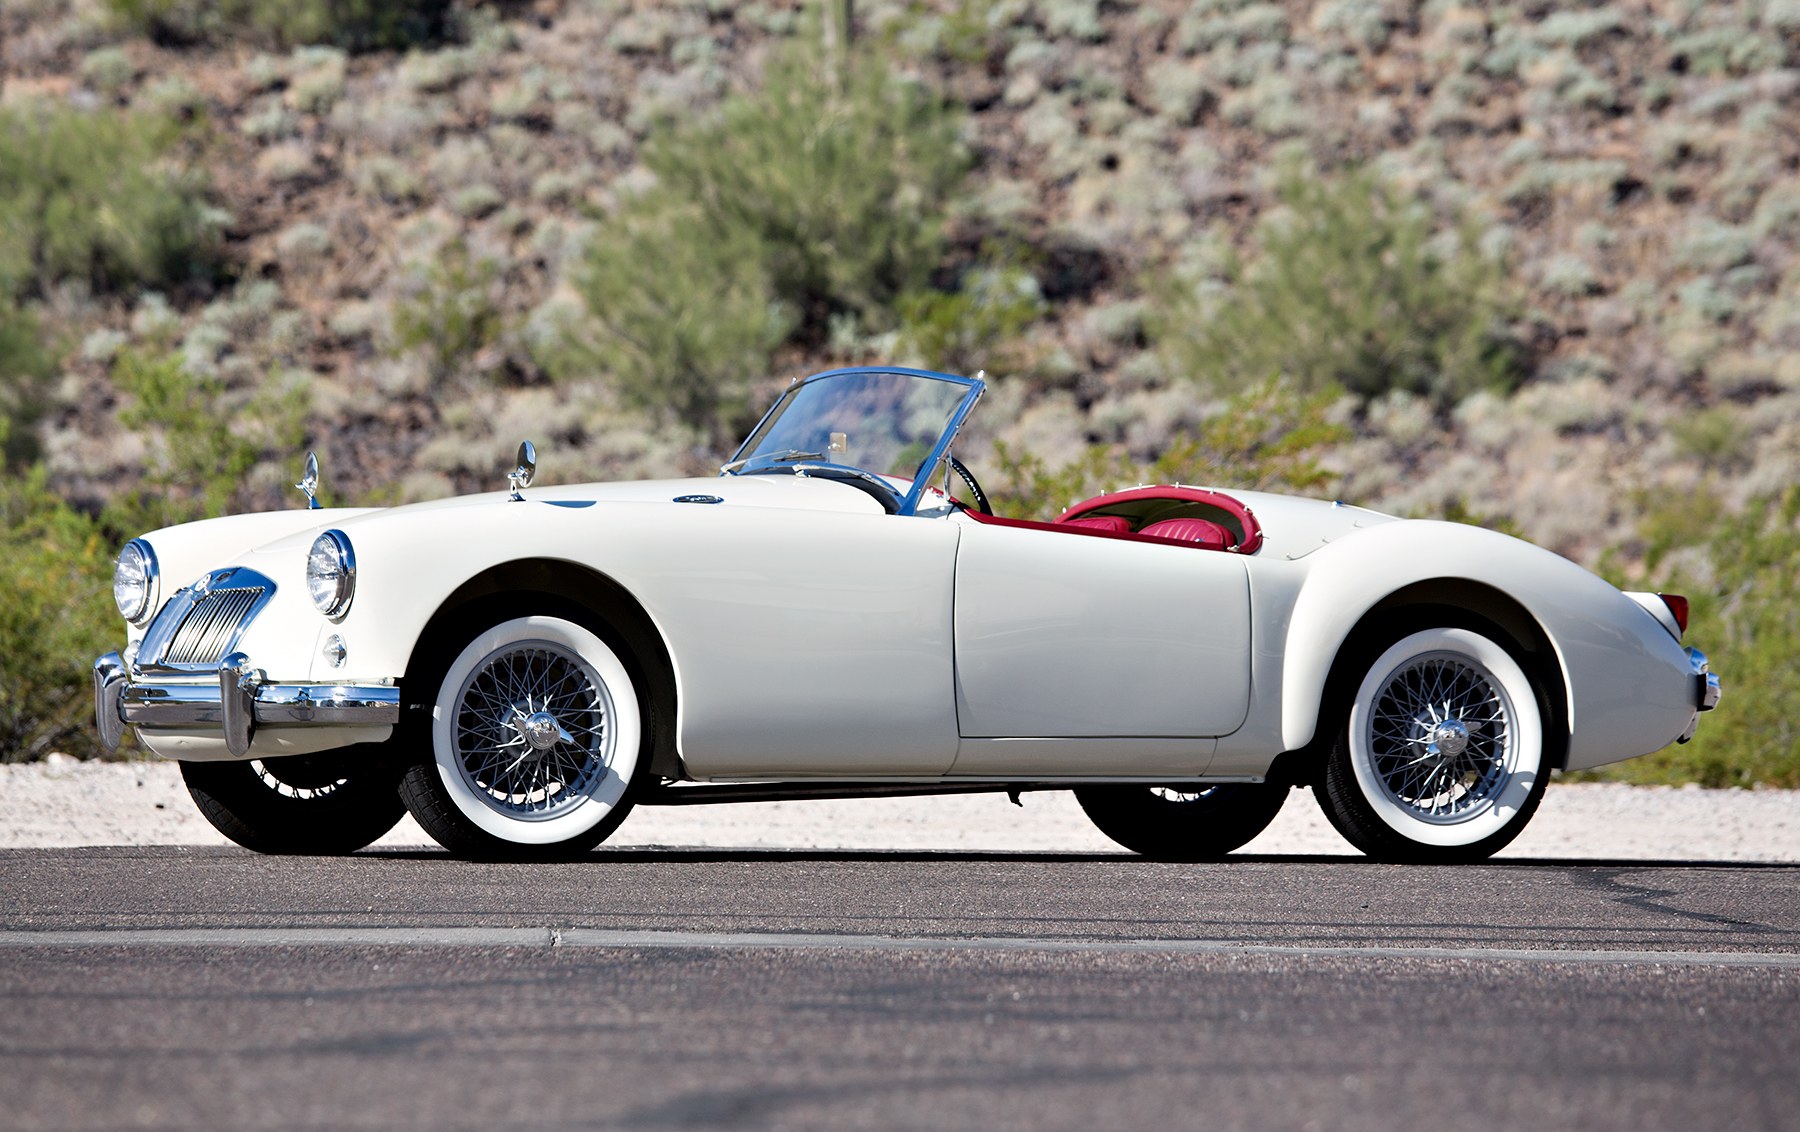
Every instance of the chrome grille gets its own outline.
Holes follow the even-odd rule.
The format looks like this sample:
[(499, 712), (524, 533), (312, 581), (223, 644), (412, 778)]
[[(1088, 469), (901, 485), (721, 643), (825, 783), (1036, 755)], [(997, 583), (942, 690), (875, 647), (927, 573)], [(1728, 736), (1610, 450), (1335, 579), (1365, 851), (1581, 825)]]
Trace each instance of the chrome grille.
[(239, 628), (263, 591), (260, 587), (219, 589), (208, 593), (195, 604), (174, 632), (161, 658), (163, 663), (175, 665), (214, 665), (220, 661)]
[(179, 591), (158, 612), (146, 630), (135, 666), (149, 671), (215, 672), (222, 658), (234, 648), (245, 629), (275, 593), (275, 584), (262, 574), (241, 566), (211, 573)]

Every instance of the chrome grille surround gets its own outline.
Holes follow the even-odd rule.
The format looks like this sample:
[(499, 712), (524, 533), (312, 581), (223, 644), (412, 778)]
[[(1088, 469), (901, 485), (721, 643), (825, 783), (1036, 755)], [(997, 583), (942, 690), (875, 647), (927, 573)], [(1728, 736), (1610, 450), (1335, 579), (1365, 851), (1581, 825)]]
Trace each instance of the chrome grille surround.
[(140, 671), (216, 672), (221, 659), (235, 647), (245, 628), (274, 594), (276, 587), (266, 576), (241, 566), (211, 573), (173, 595), (148, 627), (135, 664)]

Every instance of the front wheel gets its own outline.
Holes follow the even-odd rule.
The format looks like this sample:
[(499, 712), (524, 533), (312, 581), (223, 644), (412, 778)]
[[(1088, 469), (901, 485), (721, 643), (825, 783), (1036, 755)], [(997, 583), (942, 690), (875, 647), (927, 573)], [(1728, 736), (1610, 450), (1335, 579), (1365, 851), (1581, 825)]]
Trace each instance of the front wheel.
[(638, 688), (619, 653), (590, 628), (563, 617), (536, 615), (507, 619), (476, 635), (457, 655), (436, 685), (431, 721), (430, 756), (407, 769), (400, 792), (421, 827), (452, 852), (485, 859), (560, 860), (584, 854), (617, 827), (629, 810), (631, 788), (649, 745)]
[(255, 851), (272, 854), (340, 855), (361, 849), (391, 830), (407, 812), (396, 791), (401, 769), (380, 745), (363, 745), (325, 753), (243, 761), (181, 762), (181, 774), (193, 800), (207, 821), (233, 842)]
[(1459, 628), (1435, 628), (1408, 635), (1388, 648), (1367, 668), (1327, 762), (1319, 800), (1328, 819), (1356, 848), (1379, 860), (1425, 863), (1452, 863), (1484, 859), (1509, 843), (1526, 825), (1541, 800), (1550, 772), (1544, 761), (1544, 718), (1538, 686), (1506, 648), (1477, 632)]
[(1127, 849), (1157, 860), (1191, 862), (1216, 860), (1248, 843), (1271, 824), (1285, 801), (1289, 788), (1285, 785), (1225, 783), (1188, 789), (1178, 787), (1100, 786), (1077, 788), (1074, 795), (1088, 816), (1104, 834)]

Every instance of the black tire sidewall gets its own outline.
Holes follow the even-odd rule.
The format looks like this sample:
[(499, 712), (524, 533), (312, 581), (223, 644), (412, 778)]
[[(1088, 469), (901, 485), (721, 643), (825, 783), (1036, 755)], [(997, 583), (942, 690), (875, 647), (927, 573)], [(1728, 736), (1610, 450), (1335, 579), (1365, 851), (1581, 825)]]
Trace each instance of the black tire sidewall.
[(1098, 829), (1123, 847), (1155, 860), (1190, 862), (1217, 860), (1250, 842), (1271, 824), (1286, 800), (1289, 788), (1280, 784), (1224, 783), (1192, 787), (1204, 796), (1187, 802), (1160, 798), (1150, 786), (1108, 785), (1077, 788), (1074, 792), (1079, 804)]
[[(390, 831), (407, 813), (397, 789), (401, 768), (383, 744), (367, 744), (300, 758), (334, 767), (343, 780), (332, 792), (314, 797), (293, 797), (269, 787), (249, 761), (180, 762), (184, 784), (204, 817), (221, 833), (241, 846), (267, 854), (340, 855), (361, 849)], [(281, 779), (285, 759), (258, 760), (276, 777)]]

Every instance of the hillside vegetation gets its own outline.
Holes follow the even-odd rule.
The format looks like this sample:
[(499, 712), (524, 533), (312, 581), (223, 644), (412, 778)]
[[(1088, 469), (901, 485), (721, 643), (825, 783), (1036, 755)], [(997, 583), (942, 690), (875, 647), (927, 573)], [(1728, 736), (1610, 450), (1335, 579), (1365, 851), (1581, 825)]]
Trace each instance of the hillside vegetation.
[(703, 472), (788, 379), (829, 365), (891, 360), (990, 374), (991, 393), (959, 451), (1015, 513), (1047, 513), (1087, 489), (1152, 478), (1294, 488), (1400, 513), (1458, 517), (1518, 532), (1634, 586), (1684, 588), (1696, 602), (1694, 637), (1727, 675), (1726, 706), (1691, 746), (1628, 766), (1634, 776), (1800, 786), (1793, 731), (1800, 409), (1800, 0), (1468, 4), (1387, 0), (858, 0), (851, 35), (818, 8), (762, 1), (11, 0), (0, 13), (0, 540), (0, 758), (89, 751), (85, 664), (114, 631), (104, 583), (118, 543), (149, 526), (224, 510), (290, 506), (301, 453), (317, 448), (334, 501), (391, 503), (498, 485), (520, 438), (535, 440), (547, 481)]

